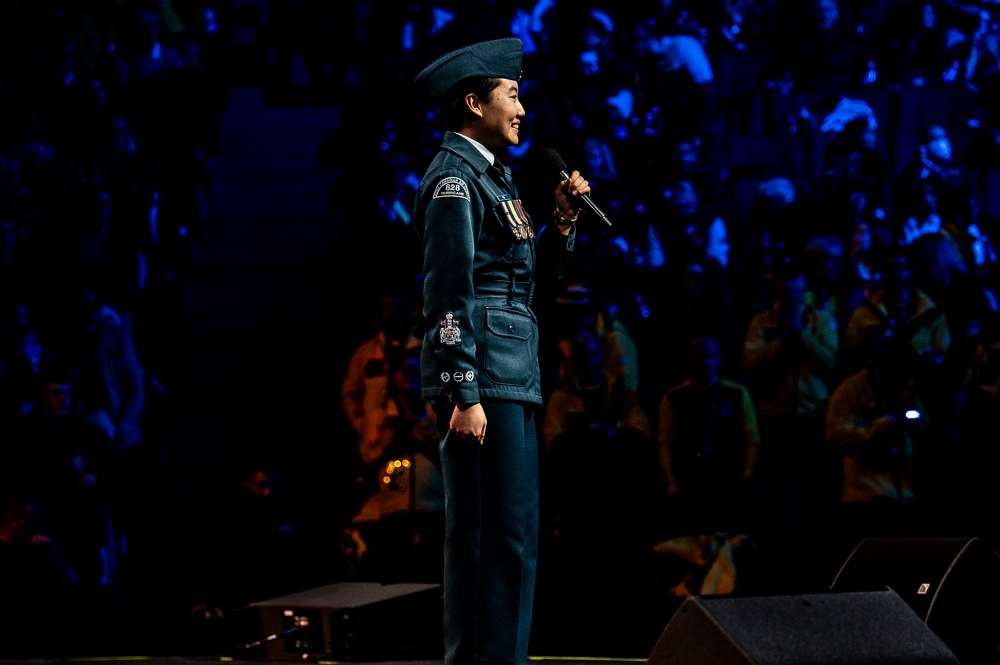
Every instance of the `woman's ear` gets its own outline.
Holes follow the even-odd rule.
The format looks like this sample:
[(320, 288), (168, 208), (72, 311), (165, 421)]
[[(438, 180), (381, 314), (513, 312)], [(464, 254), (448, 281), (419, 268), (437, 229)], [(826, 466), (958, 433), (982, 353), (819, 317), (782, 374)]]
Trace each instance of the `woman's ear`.
[(481, 117), (483, 116), (482, 103), (480, 98), (475, 93), (469, 93), (464, 98), (466, 110), (476, 116)]

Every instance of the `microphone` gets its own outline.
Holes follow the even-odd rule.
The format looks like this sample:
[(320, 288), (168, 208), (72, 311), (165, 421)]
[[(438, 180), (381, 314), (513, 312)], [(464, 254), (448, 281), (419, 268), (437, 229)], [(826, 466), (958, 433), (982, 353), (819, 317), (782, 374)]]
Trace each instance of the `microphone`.
[[(538, 152), (538, 157), (547, 169), (558, 173), (562, 181), (569, 179), (568, 166), (555, 149), (545, 148)], [(575, 198), (580, 199), (587, 208), (601, 220), (606, 227), (611, 227), (612, 223), (605, 214), (592, 200), (588, 194), (584, 194)]]

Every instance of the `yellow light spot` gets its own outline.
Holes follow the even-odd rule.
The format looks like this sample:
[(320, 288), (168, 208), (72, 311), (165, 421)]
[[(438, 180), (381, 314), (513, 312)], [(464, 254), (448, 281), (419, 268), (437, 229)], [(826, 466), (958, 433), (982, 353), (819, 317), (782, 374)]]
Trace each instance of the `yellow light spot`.
[(410, 462), (409, 460), (403, 460), (402, 462), (402, 466), (406, 468), (409, 468), (411, 463)]
[(382, 481), (386, 484), (388, 484), (392, 481), (391, 480), (389, 476), (385, 476)]
[(396, 468), (398, 468), (402, 466), (402, 464), (400, 460), (396, 460), (393, 464)]

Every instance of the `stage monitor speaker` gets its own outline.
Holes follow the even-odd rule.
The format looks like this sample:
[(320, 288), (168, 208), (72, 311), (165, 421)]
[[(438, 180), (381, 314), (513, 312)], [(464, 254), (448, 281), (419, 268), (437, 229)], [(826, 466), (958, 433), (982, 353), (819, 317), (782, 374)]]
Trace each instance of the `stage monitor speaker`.
[(854, 592), (890, 588), (900, 595), (938, 636), (945, 642), (964, 664), (977, 663), (1000, 663), (1000, 556), (983, 541), (975, 538), (867, 538), (860, 543), (842, 566), (831, 587), (834, 592)]
[(894, 591), (885, 590), (876, 592), (760, 597), (692, 597), (684, 601), (667, 624), (648, 659), (648, 665), (754, 665), (903, 664), (959, 664), (958, 659)]
[(371, 582), (334, 584), (250, 604), (236, 612), (233, 625), (237, 656), (284, 660), (322, 657), (333, 660), (365, 661), (380, 660), (406, 660), (443, 657), (443, 598), (441, 584), (383, 584)]

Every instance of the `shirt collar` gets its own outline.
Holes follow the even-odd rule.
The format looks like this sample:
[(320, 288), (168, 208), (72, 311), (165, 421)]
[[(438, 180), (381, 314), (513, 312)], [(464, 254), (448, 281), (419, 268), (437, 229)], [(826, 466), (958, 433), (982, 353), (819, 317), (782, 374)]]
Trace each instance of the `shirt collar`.
[(456, 134), (468, 141), (487, 159), (491, 165), (495, 165), (495, 155), (481, 143), (465, 135), (456, 132)]

